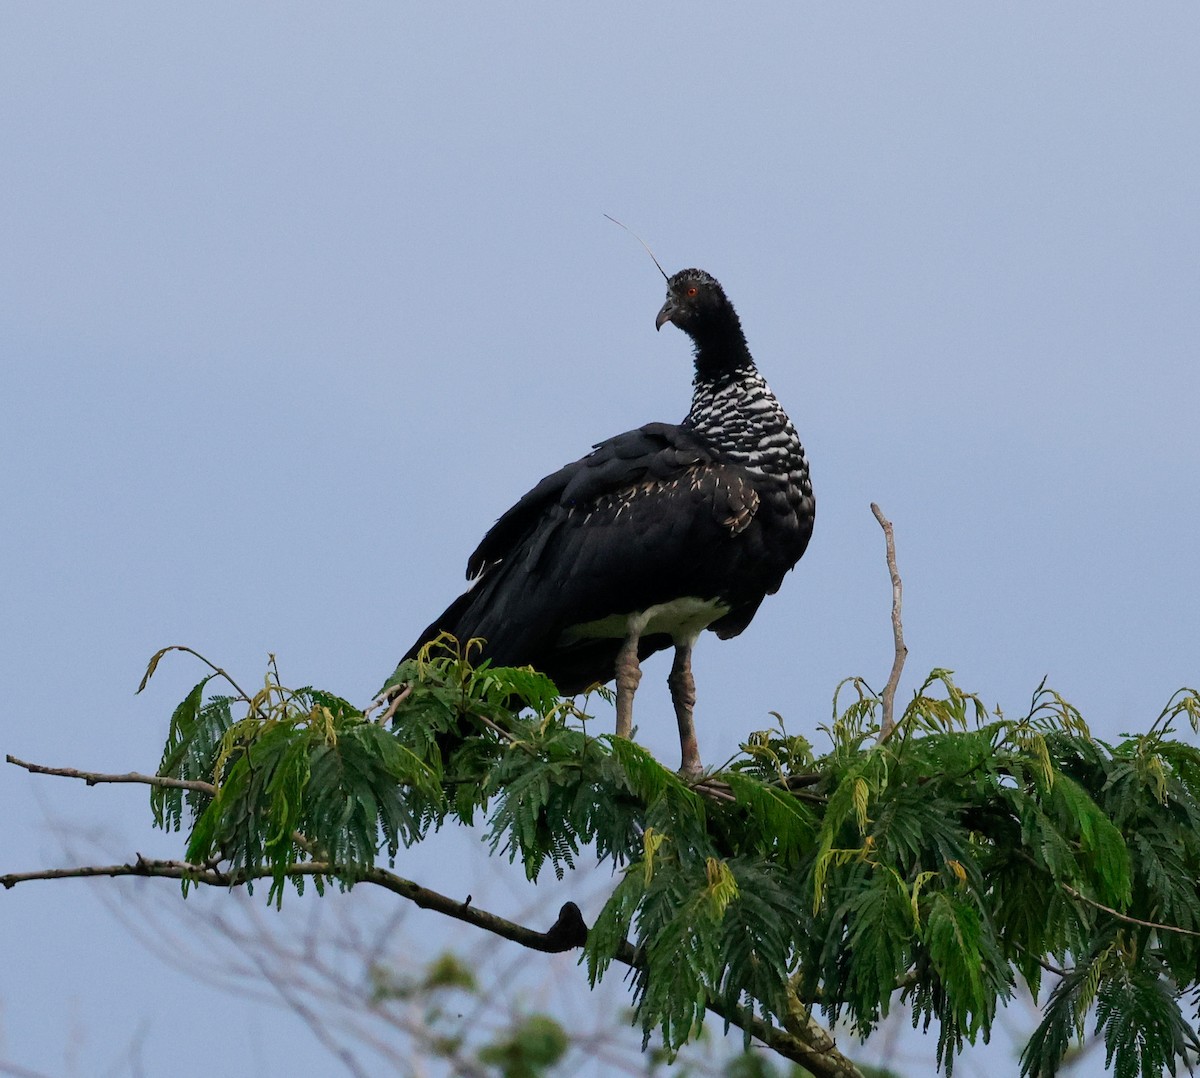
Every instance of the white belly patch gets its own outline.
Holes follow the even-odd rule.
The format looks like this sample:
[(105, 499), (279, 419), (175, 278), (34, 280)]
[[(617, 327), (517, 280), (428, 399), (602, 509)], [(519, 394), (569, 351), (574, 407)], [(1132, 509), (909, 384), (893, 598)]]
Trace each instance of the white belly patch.
[(694, 597), (684, 597), (669, 602), (653, 606), (641, 612), (615, 615), (571, 627), (561, 635), (561, 643), (568, 644), (584, 639), (612, 638), (625, 639), (631, 631), (644, 635), (663, 633), (669, 635), (677, 642), (695, 639), (706, 627), (729, 612), (730, 606), (717, 600), (707, 600)]

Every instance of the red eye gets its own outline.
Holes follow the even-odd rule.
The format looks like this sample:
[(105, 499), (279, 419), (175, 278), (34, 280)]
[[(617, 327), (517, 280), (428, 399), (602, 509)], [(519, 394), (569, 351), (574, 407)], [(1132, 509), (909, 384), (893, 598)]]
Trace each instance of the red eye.
[(689, 297), (693, 297), (697, 295), (698, 289), (694, 286), (690, 286), (686, 291), (686, 295)]

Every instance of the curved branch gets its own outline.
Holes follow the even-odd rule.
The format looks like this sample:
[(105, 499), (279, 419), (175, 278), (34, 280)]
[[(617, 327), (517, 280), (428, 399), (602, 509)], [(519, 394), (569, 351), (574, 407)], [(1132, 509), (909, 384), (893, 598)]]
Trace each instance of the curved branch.
[(882, 695), (882, 721), (878, 739), (880, 743), (890, 737), (895, 727), (894, 712), (894, 699), (907, 654), (907, 648), (904, 642), (901, 616), (902, 598), (902, 581), (897, 567), (893, 527), (890, 521), (886, 519), (878, 505), (872, 502), (870, 508), (885, 534), (886, 559), (892, 585), (892, 620), (894, 643), (894, 658), (890, 674)]
[[(349, 876), (357, 882), (377, 885), (418, 905), (469, 924), (530, 949), (546, 953), (560, 953), (580, 947), (586, 941), (587, 927), (576, 904), (565, 902), (554, 925), (542, 933), (471, 905), (471, 896), (461, 902), (380, 868), (352, 871), (332, 863), (317, 861), (290, 864), (285, 871), (288, 876)], [(862, 1078), (860, 1070), (837, 1049), (832, 1037), (809, 1017), (806, 1025), (782, 1030), (756, 1016), (711, 999), (706, 1005), (715, 1015), (750, 1034), (783, 1057), (806, 1066), (818, 1078)], [(134, 876), (183, 880), (202, 885), (231, 888), (274, 875), (269, 869), (231, 872), (178, 860), (149, 859), (139, 855), (133, 863), (45, 870), (0, 875), (0, 885), (7, 889), (32, 880)], [(614, 957), (625, 965), (636, 966), (639, 961), (635, 948), (626, 941)]]
[[(377, 885), (418, 905), (475, 926), (531, 949), (549, 953), (558, 953), (581, 946), (586, 933), (581, 913), (573, 902), (564, 905), (555, 924), (545, 933), (535, 931), (470, 905), (470, 896), (464, 901), (456, 900), (381, 868), (355, 869), (323, 861), (310, 861), (290, 864), (285, 869), (286, 876), (335, 877)], [(215, 867), (176, 860), (149, 859), (139, 854), (134, 862), (103, 866), (84, 866), (0, 875), (0, 885), (9, 890), (18, 883), (49, 879), (137, 876), (176, 879), (211, 886), (231, 888), (275, 875), (268, 867), (230, 872)]]
[[(557, 954), (584, 946), (589, 930), (576, 903), (568, 902), (561, 907), (557, 920), (546, 932), (539, 932), (471, 905), (471, 896), (460, 902), (379, 867), (363, 869), (315, 860), (290, 864), (284, 871), (287, 876), (334, 877), (379, 886), (422, 907), (464, 922), (532, 950)], [(812, 1018), (809, 1011), (793, 994), (793, 1009), (783, 1029), (751, 1013), (716, 999), (707, 1000), (707, 1009), (730, 1024), (745, 1031), (781, 1056), (806, 1067), (818, 1078), (863, 1078), (857, 1066), (838, 1050), (833, 1037)], [(103, 866), (83, 866), (0, 875), (0, 884), (5, 890), (35, 880), (136, 876), (184, 880), (208, 886), (230, 888), (275, 876), (268, 868), (227, 872), (212, 864), (199, 865), (179, 860), (150, 859), (138, 854), (134, 862)], [(50, 767), (25, 761), (8, 754), (5, 761), (33, 773), (77, 779), (89, 785), (131, 783), (216, 794), (216, 786), (197, 780), (184, 780), (135, 772), (107, 773)], [(625, 941), (614, 959), (632, 967), (640, 964), (635, 947)], [(818, 776), (797, 776), (795, 786), (809, 785)], [(724, 791), (712, 790), (711, 794), (719, 798)], [(801, 797), (804, 791), (791, 791)]]
[(143, 691), (153, 676), (161, 659), (170, 652), (177, 651), (192, 655), (210, 668), (216, 676), (223, 678), (239, 695), (240, 699), (248, 703), (252, 699), (225, 670), (213, 663), (203, 655), (191, 647), (183, 645), (173, 645), (162, 648), (153, 655), (150, 660), (135, 695)]

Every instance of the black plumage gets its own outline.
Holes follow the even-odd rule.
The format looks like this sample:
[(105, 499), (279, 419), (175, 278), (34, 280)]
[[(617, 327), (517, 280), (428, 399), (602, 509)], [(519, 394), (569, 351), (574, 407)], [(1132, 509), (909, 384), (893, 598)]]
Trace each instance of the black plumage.
[(688, 416), (679, 424), (652, 423), (597, 444), (591, 453), (543, 479), (494, 524), (468, 562), (469, 589), (429, 626), (405, 658), (443, 630), (461, 639), (485, 638), (484, 655), (499, 665), (531, 665), (548, 675), (569, 695), (617, 678), (617, 734), (630, 736), (633, 695), (640, 677), (639, 659), (672, 644), (677, 650), (669, 682), (679, 725), (685, 773), (696, 774), (701, 766), (692, 722), (695, 694), (689, 660), (697, 635), (706, 628), (727, 639), (745, 630), (766, 594), (773, 594), (809, 544), (815, 508), (805, 454), (790, 420), (756, 369), (736, 313), (717, 280), (702, 270), (686, 269), (669, 278), (667, 299), (656, 319), (657, 329), (671, 321), (693, 339), (695, 358), (694, 396)]

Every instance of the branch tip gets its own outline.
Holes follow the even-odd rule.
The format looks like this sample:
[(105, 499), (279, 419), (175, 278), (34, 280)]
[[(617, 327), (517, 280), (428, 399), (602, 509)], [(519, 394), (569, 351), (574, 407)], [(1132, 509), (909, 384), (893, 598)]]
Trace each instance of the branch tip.
[(894, 699), (907, 654), (907, 648), (904, 642), (901, 613), (902, 605), (902, 582), (897, 566), (893, 525), (884, 515), (878, 504), (872, 502), (869, 507), (884, 532), (885, 538), (886, 561), (892, 585), (892, 621), (894, 645), (894, 658), (890, 674), (882, 695), (882, 718), (877, 743), (881, 743), (891, 736), (895, 728)]

